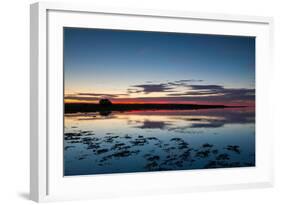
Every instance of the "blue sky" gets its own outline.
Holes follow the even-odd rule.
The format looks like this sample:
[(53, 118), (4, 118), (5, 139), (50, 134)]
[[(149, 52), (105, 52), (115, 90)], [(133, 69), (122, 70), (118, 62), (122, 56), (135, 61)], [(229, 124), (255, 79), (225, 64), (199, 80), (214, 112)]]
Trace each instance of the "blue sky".
[[(114, 98), (125, 98), (176, 97), (182, 97), (184, 93), (195, 91), (198, 87), (191, 85), (202, 85), (206, 86), (217, 85), (229, 91), (231, 89), (239, 89), (253, 91), (255, 79), (255, 37), (249, 37), (230, 36), (214, 35), (190, 34), (155, 32), (129, 31), (96, 29), (64, 28), (64, 60), (65, 94), (77, 97), (78, 93), (82, 93), (95, 94), (86, 96), (88, 100), (92, 96), (99, 97), (97, 94), (109, 94), (118, 95)], [(152, 92), (144, 92), (149, 87), (171, 87), (165, 90), (157, 89)], [(172, 85), (173, 82), (186, 80), (185, 85), (182, 84), (178, 86)], [(209, 87), (204, 87), (205, 97), (208, 97), (206, 93)]]

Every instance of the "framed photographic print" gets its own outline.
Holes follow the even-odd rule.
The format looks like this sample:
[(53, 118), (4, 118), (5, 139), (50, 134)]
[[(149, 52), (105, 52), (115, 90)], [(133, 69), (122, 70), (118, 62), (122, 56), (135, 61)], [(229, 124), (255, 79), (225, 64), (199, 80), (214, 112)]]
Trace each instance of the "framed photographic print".
[(178, 11), (165, 11), (106, 8), (97, 8), (93, 5), (50, 3), (36, 3), (31, 6), (31, 184), (31, 199), (37, 201), (63, 200), (159, 193), (166, 193), (271, 186), (273, 181), (272, 170), (272, 138), (270, 124), (271, 114), (268, 110), (270, 98), (269, 94), (271, 71), (272, 19), (268, 17), (260, 17), (197, 13)]

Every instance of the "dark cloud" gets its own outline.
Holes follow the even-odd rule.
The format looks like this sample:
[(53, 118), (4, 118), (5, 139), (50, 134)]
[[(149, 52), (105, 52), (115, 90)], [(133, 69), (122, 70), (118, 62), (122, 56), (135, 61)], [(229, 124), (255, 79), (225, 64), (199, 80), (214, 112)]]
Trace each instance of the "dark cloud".
[(224, 88), (223, 86), (219, 85), (190, 85), (188, 86), (190, 90), (184, 92), (178, 93), (172, 93), (168, 94), (168, 96), (179, 97), (184, 97), (195, 100), (202, 100), (206, 99), (211, 101), (214, 100), (223, 102), (227, 101), (248, 100), (254, 100), (255, 98), (255, 89), (251, 89), (241, 88), (242, 89), (237, 88), (233, 89), (234, 88)]
[(235, 95), (236, 97), (243, 96), (254, 97), (255, 95), (255, 89), (224, 89), (225, 96), (226, 95), (230, 95), (234, 97)]
[(167, 95), (169, 96), (200, 96), (213, 95), (217, 95), (217, 92), (209, 91), (186, 91), (188, 92), (180, 93), (173, 93)]
[[(190, 85), (190, 83), (198, 82), (202, 82), (204, 80), (186, 79), (184, 80), (179, 80), (171, 82), (153, 84), (151, 83), (136, 85), (131, 86), (128, 90), (128, 93), (143, 93), (147, 94), (155, 92), (176, 92), (175, 88), (181, 87), (185, 87), (190, 89), (193, 90), (193, 95), (198, 95), (215, 94), (215, 92), (218, 92), (225, 89), (222, 86), (218, 85)], [(182, 93), (178, 95), (179, 96), (191, 95), (190, 92), (185, 92), (187, 93)], [(171, 96), (177, 96), (176, 94), (171, 94)], [(200, 89), (200, 92), (196, 91)]]
[(65, 95), (64, 100), (72, 100), (87, 101), (93, 101), (101, 99), (98, 97), (90, 97), (92, 96), (89, 97), (85, 96), (87, 97), (81, 96), (74, 96), (70, 95), (72, 96), (66, 96)]
[(139, 88), (142, 90), (135, 90), (138, 92), (142, 92), (146, 94), (152, 93), (155, 92), (172, 92), (173, 86), (172, 88), (169, 84), (163, 83), (159, 83), (161, 84), (148, 84), (134, 85), (130, 87)]
[(128, 96), (128, 94), (114, 94), (98, 93), (76, 93), (78, 94), (67, 95), (63, 98), (66, 100), (74, 100), (89, 101), (93, 101), (100, 100), (102, 98), (110, 98), (108, 99), (116, 98), (122, 96)]
[[(155, 103), (159, 102), (182, 103), (188, 102), (191, 103), (231, 104), (242, 104), (240, 103), (252, 104), (255, 100), (255, 89), (243, 88), (226, 88), (221, 85), (212, 84), (208, 85), (204, 84), (198, 84), (194, 82), (200, 82), (203, 80), (184, 79), (186, 80), (179, 80), (170, 82), (162, 83), (147, 83), (136, 85), (132, 85), (127, 89), (127, 93), (123, 94), (98, 93), (78, 93), (70, 95), (66, 95), (64, 99), (71, 100), (92, 101), (96, 101), (102, 98), (107, 98), (112, 100), (116, 99), (116, 102), (127, 102), (133, 100), (137, 102), (148, 103), (154, 102)], [(156, 93), (161, 93), (166, 94), (162, 97), (149, 97), (129, 98), (130, 94), (137, 93), (143, 94)]]
[[(128, 89), (128, 93), (142, 93), (147, 94), (155, 92), (160, 92), (167, 93), (166, 97), (158, 98), (137, 98), (145, 101), (153, 100), (157, 101), (158, 100), (168, 101), (166, 100), (174, 101), (198, 101), (219, 102), (228, 103), (234, 102), (245, 101), (251, 101), (255, 100), (255, 89), (240, 88), (225, 88), (224, 86), (212, 84), (208, 85), (196, 84), (189, 84), (192, 82), (202, 82), (203, 80), (186, 79), (184, 80), (179, 80), (171, 82), (165, 83), (151, 84), (145, 84), (135, 85)], [(186, 91), (182, 92), (177, 92), (177, 88), (181, 88), (186, 88)]]
[(197, 82), (203, 82), (203, 80), (189, 79), (187, 80), (179, 80), (174, 82), (177, 83), (184, 83)]
[(223, 86), (217, 85), (189, 85), (189, 87), (193, 90), (206, 90), (215, 91), (219, 91), (224, 90)]
[(203, 82), (203, 80), (190, 79), (187, 79), (183, 80), (179, 80), (171, 82), (166, 83), (169, 85), (176, 86), (182, 86), (184, 87), (189, 86), (190, 83)]
[(95, 93), (77, 93), (77, 96), (88, 96), (101, 97), (105, 97), (112, 98), (117, 97), (120, 95), (118, 94), (109, 94)]
[[(148, 81), (146, 82), (147, 84), (134, 85), (130, 88), (128, 89), (128, 93), (143, 93), (147, 94), (155, 92), (174, 92), (173, 89), (180, 86), (188, 86), (189, 83), (194, 82), (201, 82), (204, 80), (189, 79), (185, 79), (183, 80), (179, 80), (171, 82), (165, 83), (153, 83), (152, 81)], [(138, 89), (135, 89), (136, 88)]]
[(127, 89), (128, 94), (135, 93), (141, 93), (144, 91), (142, 90), (141, 90), (129, 88), (130, 89)]

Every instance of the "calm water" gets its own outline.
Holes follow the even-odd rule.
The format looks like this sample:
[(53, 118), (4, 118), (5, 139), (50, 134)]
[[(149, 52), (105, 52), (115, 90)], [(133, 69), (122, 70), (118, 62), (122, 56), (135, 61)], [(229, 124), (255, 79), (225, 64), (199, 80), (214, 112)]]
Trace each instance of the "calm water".
[(181, 170), (215, 168), (255, 166), (255, 114), (254, 109), (221, 109), (178, 111), (138, 111), (123, 113), (78, 113), (65, 115), (64, 156), (64, 166), (65, 176), (113, 173), (140, 172), (150, 171), (173, 170)]

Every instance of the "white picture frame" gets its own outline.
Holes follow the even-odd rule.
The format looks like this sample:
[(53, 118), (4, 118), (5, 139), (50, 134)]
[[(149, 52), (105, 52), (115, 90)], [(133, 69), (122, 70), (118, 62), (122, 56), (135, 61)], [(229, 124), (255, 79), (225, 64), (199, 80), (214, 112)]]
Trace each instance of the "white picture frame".
[[(268, 95), (271, 81), (273, 32), (273, 19), (269, 17), (248, 16), (178, 11), (164, 11), (117, 8), (99, 8), (94, 5), (88, 4), (53, 3), (40, 2), (31, 5), (30, 20), (30, 94), (30, 116), (31, 122), (30, 133), (30, 199), (38, 202), (45, 201), (121, 196), (161, 193), (175, 193), (191, 191), (220, 190), (225, 189), (263, 187), (273, 186), (273, 162), (272, 158), (273, 142), (272, 133), (270, 126), (271, 113), (264, 109), (269, 106), (270, 96)], [(62, 128), (62, 87), (63, 83), (62, 66), (62, 37), (61, 33), (64, 26), (81, 27), (93, 27), (118, 29), (159, 31), (235, 35), (256, 36), (257, 41), (256, 54), (256, 154), (257, 165), (253, 168), (243, 168), (178, 171), (169, 172), (103, 175), (91, 176), (63, 177), (62, 170), (62, 140), (58, 140)]]

